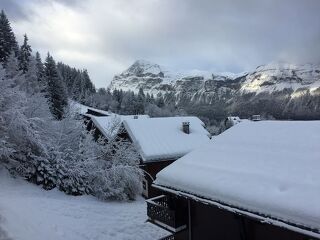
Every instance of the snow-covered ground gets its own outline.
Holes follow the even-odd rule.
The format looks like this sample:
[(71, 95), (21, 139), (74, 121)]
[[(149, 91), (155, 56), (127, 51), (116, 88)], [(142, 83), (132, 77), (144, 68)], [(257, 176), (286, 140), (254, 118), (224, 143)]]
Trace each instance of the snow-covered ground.
[(86, 239), (90, 240), (133, 239), (139, 240), (158, 239), (168, 234), (164, 230), (145, 222), (146, 218), (146, 205), (144, 199), (141, 198), (133, 202), (102, 202), (90, 196), (79, 196), (81, 197), (68, 196), (57, 190), (46, 191), (35, 185), (28, 183), (21, 179), (13, 179), (5, 171), (0, 169), (0, 240), (58, 240), (62, 239), (73, 240), (82, 240)]

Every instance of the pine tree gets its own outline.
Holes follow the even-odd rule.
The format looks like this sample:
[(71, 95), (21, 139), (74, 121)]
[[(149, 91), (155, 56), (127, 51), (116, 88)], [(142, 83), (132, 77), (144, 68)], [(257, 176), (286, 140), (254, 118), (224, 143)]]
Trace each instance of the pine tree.
[(67, 95), (66, 90), (62, 81), (59, 76), (56, 65), (54, 60), (50, 54), (48, 53), (45, 64), (45, 74), (47, 82), (48, 100), (50, 108), (50, 110), (52, 114), (57, 120), (61, 120), (63, 118), (64, 114), (65, 107), (66, 107), (68, 103), (67, 100)]
[(145, 95), (142, 88), (140, 88), (136, 99), (135, 106), (135, 114), (144, 114), (145, 112)]
[(27, 70), (28, 68), (27, 73), (26, 71), (24, 75), (25, 81), (25, 91), (29, 94), (33, 95), (33, 94), (41, 92), (42, 89), (43, 91), (43, 86), (41, 82), (38, 81), (38, 77), (37, 62), (35, 58), (32, 55), (28, 63)]
[(13, 51), (16, 57), (18, 54), (18, 45), (14, 34), (10, 25), (10, 23), (4, 11), (2, 10), (0, 14), (0, 63), (4, 64), (5, 67), (7, 60), (11, 53)]
[(82, 72), (83, 77), (84, 85), (83, 83), (84, 91), (86, 92), (93, 93), (95, 92), (95, 88), (92, 82), (86, 69)]
[(156, 104), (159, 108), (161, 108), (165, 106), (165, 104), (164, 99), (161, 93), (159, 93), (157, 97)]
[(24, 40), (23, 44), (20, 49), (19, 54), (18, 61), (19, 59), (19, 70), (23, 71), (22, 72), (22, 73), (26, 73), (28, 71), (28, 67), (31, 55), (32, 50), (30, 45), (28, 43), (28, 38), (26, 34), (24, 36)]
[(12, 53), (8, 56), (5, 69), (6, 71), (6, 77), (10, 78), (14, 78), (15, 77), (19, 74), (18, 61), (16, 57), (14, 52), (10, 52)]
[(42, 62), (41, 57), (39, 52), (36, 52), (36, 58), (35, 56), (36, 63), (37, 75), (37, 79), (39, 83), (39, 84), (43, 90), (46, 86), (45, 81), (44, 77), (45, 79), (45, 74), (44, 67)]

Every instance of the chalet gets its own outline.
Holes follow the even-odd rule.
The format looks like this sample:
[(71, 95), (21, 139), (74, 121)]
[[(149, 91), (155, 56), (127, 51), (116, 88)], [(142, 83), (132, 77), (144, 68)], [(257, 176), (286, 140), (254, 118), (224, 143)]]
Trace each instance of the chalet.
[(71, 111), (79, 115), (84, 116), (88, 116), (86, 115), (93, 116), (110, 116), (112, 113), (108, 111), (103, 110), (91, 107), (89, 107), (79, 103), (72, 100), (69, 100), (69, 103)]
[(230, 116), (226, 118), (224, 122), (224, 125), (226, 129), (231, 127), (241, 122), (241, 119), (237, 116)]
[(116, 136), (118, 136), (124, 139), (130, 139), (125, 129), (124, 128), (123, 123), (125, 120), (134, 119), (145, 119), (150, 117), (147, 115), (124, 115), (112, 114), (108, 116), (95, 116), (88, 114), (85, 116), (89, 118), (89, 121), (85, 124), (87, 124), (87, 129), (89, 130), (93, 130), (93, 132), (95, 139), (97, 139), (102, 136), (103, 137), (107, 140), (107, 141)]
[(143, 181), (143, 194), (146, 198), (158, 195), (159, 191), (151, 187), (151, 185), (157, 173), (165, 167), (186, 154), (210, 141), (210, 134), (205, 128), (204, 124), (198, 117), (164, 117), (162, 118), (148, 118), (128, 119), (123, 122), (125, 130), (139, 153), (141, 158), (141, 167), (145, 173), (145, 177)]
[(158, 173), (154, 182), (153, 186), (162, 191), (162, 195), (147, 200), (147, 212), (149, 221), (172, 232), (166, 239), (203, 240), (209, 239), (222, 240), (301, 240), (320, 239), (320, 121), (262, 121), (256, 122), (245, 120), (213, 139), (210, 143), (203, 146), (179, 159)]
[(148, 197), (156, 196), (159, 192), (158, 190), (150, 187), (157, 173), (169, 164), (193, 150), (210, 141), (210, 134), (205, 128), (204, 124), (198, 117), (173, 117), (151, 118), (147, 115), (120, 115), (109, 113), (109, 116), (93, 115), (86, 111), (83, 115), (86, 119), (86, 125), (88, 130), (93, 131), (96, 140), (102, 136), (107, 141), (116, 136), (123, 139), (127, 139), (133, 143), (140, 156), (141, 162), (140, 166), (145, 173), (143, 181), (143, 196)]

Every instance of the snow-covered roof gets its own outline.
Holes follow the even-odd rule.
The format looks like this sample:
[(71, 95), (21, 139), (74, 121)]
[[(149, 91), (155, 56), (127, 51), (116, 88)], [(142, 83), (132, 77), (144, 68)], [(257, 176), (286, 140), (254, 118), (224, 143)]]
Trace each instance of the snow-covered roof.
[(120, 128), (123, 121), (126, 120), (130, 119), (134, 119), (135, 117), (143, 119), (149, 118), (149, 116), (147, 115), (123, 115), (113, 114), (109, 116), (96, 116), (90, 115), (90, 117), (92, 121), (96, 128), (100, 129), (99, 130), (103, 135), (105, 138), (110, 139), (115, 136), (118, 132)]
[(230, 116), (226, 118), (228, 119), (227, 120), (231, 122), (233, 125), (237, 124), (241, 122), (241, 119), (237, 116)]
[(72, 112), (80, 114), (85, 115), (88, 113), (88, 110), (92, 110), (92, 111), (100, 113), (107, 116), (111, 115), (112, 113), (108, 111), (106, 111), (99, 109), (87, 106), (72, 100), (69, 100), (69, 102), (70, 108)]
[(211, 142), (179, 159), (169, 166), (158, 173), (155, 184), (170, 189), (202, 199), (209, 199), (212, 204), (225, 206), (225, 208), (234, 211), (243, 210), (247, 213), (253, 213), (257, 216), (264, 216), (264, 221), (269, 221), (274, 224), (292, 229), (292, 226), (298, 226), (295, 230), (307, 229), (308, 234), (320, 237), (320, 121), (266, 121), (254, 122), (245, 120), (214, 138)]
[[(130, 137), (136, 146), (144, 162), (171, 159), (176, 159), (184, 155), (206, 143), (210, 140), (208, 131), (204, 128), (204, 124), (198, 117), (164, 117), (160, 118), (136, 119), (125, 120), (124, 125)], [(182, 122), (189, 122), (190, 133), (188, 134), (182, 131)]]

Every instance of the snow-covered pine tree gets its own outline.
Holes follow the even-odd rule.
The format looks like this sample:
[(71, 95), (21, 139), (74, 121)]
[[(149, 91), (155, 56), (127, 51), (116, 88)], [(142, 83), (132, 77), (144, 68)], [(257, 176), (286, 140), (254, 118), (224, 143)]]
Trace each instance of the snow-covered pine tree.
[(86, 69), (82, 71), (83, 79), (83, 91), (87, 94), (95, 93), (95, 88), (90, 78), (87, 70)]
[(10, 25), (10, 23), (4, 11), (2, 10), (0, 14), (0, 63), (4, 64), (5, 67), (8, 58), (12, 51), (15, 55), (16, 57), (18, 53), (18, 45), (14, 34)]
[(31, 53), (32, 51), (31, 47), (28, 43), (28, 38), (26, 34), (24, 36), (24, 41), (20, 49), (18, 58), (19, 62), (19, 70), (23, 71), (22, 72), (22, 73), (26, 73), (28, 70), (29, 62), (31, 57)]
[(6, 77), (9, 78), (15, 78), (19, 73), (18, 61), (16, 57), (14, 52), (12, 51), (8, 58), (7, 59), (5, 70), (6, 72)]
[(135, 105), (134, 109), (135, 107), (135, 114), (144, 114), (145, 112), (145, 104), (146, 98), (145, 100), (145, 95), (142, 88), (140, 88), (136, 99)]
[(165, 104), (163, 96), (161, 92), (160, 92), (157, 97), (156, 104), (159, 108), (161, 108), (165, 106)]
[(45, 75), (44, 66), (42, 62), (41, 57), (39, 52), (36, 52), (35, 60), (36, 60), (37, 75), (37, 79), (40, 85), (44, 88), (46, 87), (45, 80)]
[(81, 75), (80, 70), (73, 68), (70, 73), (71, 73), (70, 79), (72, 79), (72, 84), (70, 84), (71, 88), (69, 90), (73, 99), (77, 101), (80, 101), (81, 99)]
[[(65, 64), (61, 62), (58, 62), (57, 64), (57, 68), (59, 72), (61, 77), (62, 77), (65, 84), (66, 85), (69, 97), (73, 98), (73, 85), (76, 79), (78, 74), (76, 70), (77, 69), (72, 68)], [(76, 100), (75, 98), (74, 100)]]
[(30, 95), (41, 92), (41, 91), (43, 88), (42, 83), (38, 81), (38, 73), (37, 62), (34, 56), (30, 56), (30, 58), (27, 64), (27, 70), (24, 74), (25, 81), (24, 84), (25, 88), (24, 90)]
[(45, 64), (45, 75), (47, 83), (48, 101), (52, 115), (58, 120), (60, 120), (63, 118), (64, 114), (65, 107), (68, 105), (68, 100), (66, 90), (64, 84), (60, 78), (57, 69), (56, 64), (54, 60), (50, 54), (48, 53)]

